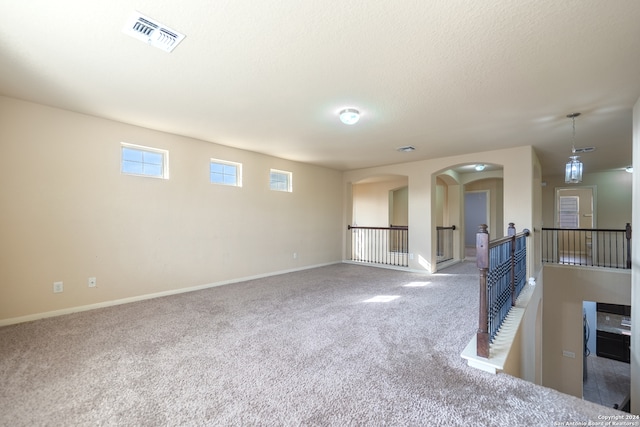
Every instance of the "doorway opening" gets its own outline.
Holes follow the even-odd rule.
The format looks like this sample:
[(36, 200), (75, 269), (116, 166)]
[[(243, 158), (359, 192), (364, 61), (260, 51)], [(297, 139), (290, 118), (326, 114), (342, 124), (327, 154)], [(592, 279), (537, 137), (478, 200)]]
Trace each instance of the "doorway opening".
[(490, 224), (489, 219), (490, 214), (488, 201), (490, 195), (488, 190), (478, 190), (476, 191), (466, 191), (464, 198), (465, 246), (465, 258), (474, 258), (476, 255), (476, 236), (479, 224)]
[(631, 307), (627, 306), (589, 301), (583, 301), (583, 399), (594, 403), (628, 412), (630, 411), (630, 334), (630, 321)]

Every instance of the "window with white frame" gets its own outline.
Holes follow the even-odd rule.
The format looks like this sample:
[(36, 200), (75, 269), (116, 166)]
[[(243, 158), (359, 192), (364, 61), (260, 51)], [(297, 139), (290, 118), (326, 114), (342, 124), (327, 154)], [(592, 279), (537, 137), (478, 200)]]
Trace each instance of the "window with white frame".
[(121, 172), (126, 174), (167, 179), (169, 178), (168, 159), (168, 151), (154, 148), (125, 143), (121, 143)]
[(292, 173), (286, 171), (271, 169), (270, 172), (270, 188), (271, 190), (287, 192), (292, 192)]
[(579, 228), (579, 196), (559, 196), (558, 217), (558, 224), (559, 228), (567, 228), (572, 229)]
[(242, 187), (242, 164), (240, 163), (233, 162), (215, 159), (211, 159), (210, 166), (210, 183)]

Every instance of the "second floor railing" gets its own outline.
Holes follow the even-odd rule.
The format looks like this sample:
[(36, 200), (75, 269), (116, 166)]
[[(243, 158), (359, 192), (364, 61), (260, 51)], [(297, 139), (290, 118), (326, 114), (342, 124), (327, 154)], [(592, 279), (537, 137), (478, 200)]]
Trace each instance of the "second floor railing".
[(454, 225), (449, 227), (439, 226), (436, 227), (437, 243), (437, 263), (441, 263), (450, 260), (454, 258), (453, 250), (454, 242), (454, 231), (456, 230), (456, 226)]
[(354, 261), (372, 263), (408, 267), (408, 226), (395, 226), (391, 225), (390, 227), (373, 227), (347, 226), (351, 233), (351, 260)]
[(586, 229), (542, 228), (542, 262), (547, 263), (613, 268), (631, 269), (631, 225), (627, 223), (625, 229)]
[(490, 345), (526, 283), (526, 267), (527, 237), (531, 234), (526, 228), (522, 233), (516, 234), (514, 223), (509, 223), (508, 236), (490, 242), (486, 224), (480, 225), (476, 238), (476, 255), (477, 265), (480, 271), (480, 286), (479, 325), (477, 333), (477, 356), (489, 358)]

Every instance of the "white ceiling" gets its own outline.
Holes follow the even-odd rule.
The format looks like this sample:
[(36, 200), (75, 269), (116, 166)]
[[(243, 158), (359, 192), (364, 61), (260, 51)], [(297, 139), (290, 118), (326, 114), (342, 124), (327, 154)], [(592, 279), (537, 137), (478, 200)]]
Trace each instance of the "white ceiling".
[[(571, 121), (565, 115), (575, 112), (583, 113), (576, 121), (576, 147), (596, 146), (596, 151), (582, 156), (586, 172), (622, 168), (631, 163), (632, 107), (640, 96), (640, 0), (402, 0), (335, 0), (311, 1), (289, 0), (55, 0), (0, 0), (0, 94), (226, 145), (343, 170), (525, 145), (534, 145), (546, 174), (561, 173), (571, 150)], [(171, 54), (124, 35), (121, 29), (135, 10), (187, 35)], [(356, 107), (363, 113), (359, 124), (344, 126), (336, 116), (341, 107)], [(415, 145), (413, 153), (396, 152), (397, 146)]]

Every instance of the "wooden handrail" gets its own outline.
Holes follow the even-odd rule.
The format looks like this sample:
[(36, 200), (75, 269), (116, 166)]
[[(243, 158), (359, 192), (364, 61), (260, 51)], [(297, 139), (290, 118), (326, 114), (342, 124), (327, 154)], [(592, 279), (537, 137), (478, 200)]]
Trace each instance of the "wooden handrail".
[(348, 225), (348, 230), (355, 229), (361, 229), (382, 230), (387, 230), (391, 229), (396, 230), (408, 230), (408, 226), (397, 226), (391, 225), (388, 227), (379, 227), (359, 226), (354, 226)]
[[(611, 229), (589, 228), (560, 228), (542, 227), (542, 230), (563, 231), (589, 231), (593, 232), (597, 231), (602, 232), (626, 232), (631, 233), (631, 227), (629, 223), (627, 223), (627, 227), (623, 229)], [(630, 239), (630, 233), (629, 236)]]
[(626, 234), (627, 244), (627, 260), (626, 265), (627, 269), (631, 269), (632, 268), (631, 259), (631, 240), (632, 232), (630, 223), (626, 223), (625, 232), (626, 230), (625, 236)]
[(442, 226), (436, 226), (436, 230), (454, 230), (454, 231), (456, 230), (456, 226), (454, 225), (450, 226), (446, 226), (448, 227)]

